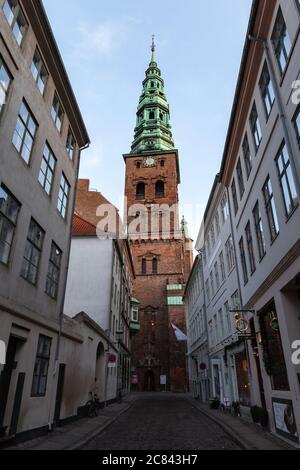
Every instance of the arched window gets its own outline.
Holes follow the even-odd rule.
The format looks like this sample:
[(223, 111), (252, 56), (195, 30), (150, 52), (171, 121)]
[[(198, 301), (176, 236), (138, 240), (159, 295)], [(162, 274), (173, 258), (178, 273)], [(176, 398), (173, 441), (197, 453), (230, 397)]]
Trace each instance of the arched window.
[(143, 258), (142, 261), (142, 274), (146, 274), (147, 272), (147, 262), (145, 258)]
[(158, 272), (158, 262), (157, 258), (153, 258), (152, 265), (152, 270), (153, 274), (157, 274)]
[(139, 170), (141, 167), (141, 162), (137, 162), (136, 165), (136, 166)]
[(145, 183), (139, 182), (141, 183), (138, 183), (136, 191), (136, 199), (140, 200), (144, 200), (145, 198)]
[(157, 198), (163, 198), (165, 195), (165, 185), (163, 181), (157, 181), (155, 188), (156, 199)]
[(160, 161), (160, 166), (163, 167), (165, 166), (165, 161), (163, 160)]

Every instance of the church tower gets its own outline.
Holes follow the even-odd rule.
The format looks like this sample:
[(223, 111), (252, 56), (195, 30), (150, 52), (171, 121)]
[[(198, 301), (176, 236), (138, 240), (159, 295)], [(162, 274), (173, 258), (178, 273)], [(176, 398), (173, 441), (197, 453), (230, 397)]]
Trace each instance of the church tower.
[(173, 326), (179, 328), (182, 332), (186, 333), (185, 312), (183, 301), (184, 286), (191, 268), (192, 258), (192, 244), (187, 234), (185, 221), (179, 223), (178, 204), (178, 186), (180, 182), (179, 156), (174, 144), (170, 122), (170, 113), (160, 69), (155, 60), (155, 46), (153, 37), (151, 61), (147, 70), (141, 96), (139, 100), (134, 138), (130, 153), (124, 155), (126, 170), (125, 195), (127, 199), (127, 214), (128, 234), (131, 245), (136, 274), (134, 293), (140, 303), (140, 330), (132, 339), (132, 374), (138, 378), (137, 389), (141, 391), (157, 391), (161, 390), (184, 391), (187, 387), (186, 356), (186, 342), (177, 340)]

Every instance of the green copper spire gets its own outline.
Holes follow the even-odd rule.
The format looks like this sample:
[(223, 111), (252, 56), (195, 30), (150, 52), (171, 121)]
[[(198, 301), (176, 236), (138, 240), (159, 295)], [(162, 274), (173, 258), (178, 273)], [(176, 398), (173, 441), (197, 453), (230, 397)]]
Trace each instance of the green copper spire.
[(131, 154), (138, 154), (146, 152), (159, 151), (166, 151), (174, 149), (174, 143), (171, 130), (169, 105), (164, 90), (164, 81), (161, 77), (161, 72), (155, 60), (155, 54), (156, 48), (153, 35), (151, 50), (152, 52), (151, 61), (146, 72), (146, 78), (143, 83), (143, 90), (139, 102), (137, 113), (137, 121), (135, 131), (134, 139), (131, 150)]

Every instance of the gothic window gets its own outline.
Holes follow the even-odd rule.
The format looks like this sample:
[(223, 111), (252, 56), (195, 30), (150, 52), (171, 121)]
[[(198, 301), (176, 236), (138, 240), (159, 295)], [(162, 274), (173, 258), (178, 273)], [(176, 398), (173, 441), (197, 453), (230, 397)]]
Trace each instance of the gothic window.
[(144, 200), (145, 198), (145, 183), (139, 182), (141, 183), (138, 183), (136, 191), (136, 199), (140, 200)]
[(143, 258), (142, 261), (142, 274), (146, 274), (147, 272), (147, 262), (145, 258)]
[(153, 274), (157, 274), (158, 272), (158, 262), (157, 258), (153, 258), (152, 265), (152, 270)]
[(157, 198), (163, 198), (165, 195), (165, 185), (163, 181), (157, 181), (155, 188), (155, 193)]

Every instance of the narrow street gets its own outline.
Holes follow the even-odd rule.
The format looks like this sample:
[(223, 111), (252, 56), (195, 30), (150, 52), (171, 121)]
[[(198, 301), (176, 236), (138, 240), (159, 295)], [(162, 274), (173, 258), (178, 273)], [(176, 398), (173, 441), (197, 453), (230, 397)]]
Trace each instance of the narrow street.
[(217, 425), (208, 418), (204, 416), (182, 395), (147, 394), (140, 397), (129, 410), (118, 418), (116, 422), (97, 438), (89, 443), (83, 450), (210, 450), (239, 450), (238, 445)]

